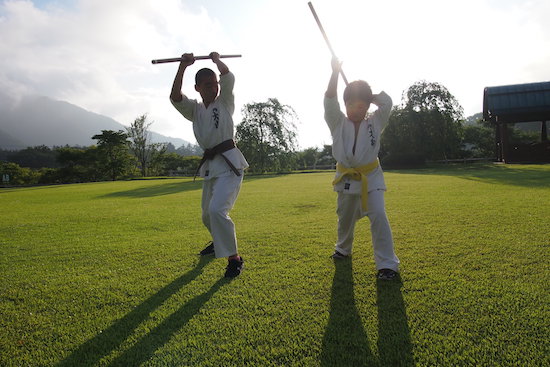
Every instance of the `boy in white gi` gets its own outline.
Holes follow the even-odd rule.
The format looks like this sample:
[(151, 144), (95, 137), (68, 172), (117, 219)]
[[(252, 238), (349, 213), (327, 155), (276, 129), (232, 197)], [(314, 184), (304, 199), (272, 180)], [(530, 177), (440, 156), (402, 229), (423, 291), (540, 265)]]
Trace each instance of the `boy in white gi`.
[[(325, 119), (330, 129), (333, 141), (332, 152), (337, 162), (337, 169), (333, 185), (337, 194), (338, 238), (332, 258), (339, 259), (351, 256), (356, 221), (366, 215), (370, 220), (375, 262), (379, 279), (390, 280), (397, 276), (399, 261), (394, 252), (392, 233), (384, 206), (384, 193), (386, 189), (382, 170), (378, 160), (381, 133), (388, 121), (392, 105), (392, 99), (384, 92), (373, 96), (370, 86), (365, 81), (354, 81), (346, 87), (343, 97), (346, 109), (346, 116), (340, 109), (337, 97), (337, 87), (341, 64), (335, 57), (332, 61), (332, 73), (324, 100)], [(371, 103), (375, 104), (378, 108), (372, 115), (367, 118), (367, 112)]]
[[(229, 258), (225, 273), (225, 277), (235, 277), (240, 274), (244, 264), (243, 260), (238, 254), (236, 237), (234, 224), (228, 214), (233, 207), (238, 195), (243, 177), (243, 172), (249, 165), (240, 150), (236, 147), (233, 139), (234, 133), (234, 127), (232, 116), (235, 108), (233, 90), (235, 78), (226, 65), (221, 61), (218, 53), (212, 52), (209, 56), (217, 66), (220, 73), (219, 89), (216, 74), (210, 69), (205, 68), (198, 71), (195, 77), (195, 90), (202, 96), (202, 103), (189, 99), (181, 92), (183, 77), (186, 68), (195, 62), (193, 54), (183, 54), (172, 88), (170, 96), (171, 104), (187, 119), (192, 121), (194, 133), (198, 144), (205, 152), (199, 168), (200, 176), (204, 178), (202, 197), (202, 220), (212, 237), (212, 242), (199, 254), (204, 255), (215, 254), (216, 258), (225, 257)], [(218, 88), (220, 92), (218, 97)]]

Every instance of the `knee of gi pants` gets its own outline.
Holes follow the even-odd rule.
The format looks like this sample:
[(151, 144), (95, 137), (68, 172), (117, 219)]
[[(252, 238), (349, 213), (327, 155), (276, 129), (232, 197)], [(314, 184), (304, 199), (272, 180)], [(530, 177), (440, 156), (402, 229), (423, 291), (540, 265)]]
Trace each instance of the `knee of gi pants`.
[(208, 215), (209, 219), (216, 218), (225, 218), (227, 217), (228, 209), (223, 206), (219, 206), (217, 205), (213, 202), (211, 202), (208, 208), (207, 217)]
[(369, 207), (367, 212), (366, 215), (367, 215), (369, 219), (373, 220), (380, 219), (386, 217), (386, 213), (384, 208), (373, 208)]
[(369, 193), (368, 200), (368, 206), (366, 214), (370, 219), (375, 219), (385, 217), (386, 213), (384, 199), (384, 190), (376, 190)]

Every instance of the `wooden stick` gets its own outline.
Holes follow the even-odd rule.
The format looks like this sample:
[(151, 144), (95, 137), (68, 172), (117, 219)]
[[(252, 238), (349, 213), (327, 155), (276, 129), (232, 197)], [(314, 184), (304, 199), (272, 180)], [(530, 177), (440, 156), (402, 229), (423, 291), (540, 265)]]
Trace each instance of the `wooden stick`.
[[(176, 57), (178, 58), (174, 58), (158, 59), (152, 60), (152, 64), (168, 63), (175, 62), (179, 62), (183, 59), (180, 57)], [(205, 56), (194, 56), (195, 61), (196, 60), (204, 60), (211, 59), (211, 57), (207, 55)], [(220, 55), (220, 58), (233, 58), (242, 57), (242, 55)]]
[[(334, 58), (337, 58), (335, 53), (326, 34), (322, 25), (312, 4), (311, 2), (308, 2), (309, 7), (325, 40), (327, 45), (328, 46), (331, 53)], [(340, 73), (347, 87), (348, 83), (349, 84), (345, 75), (342, 69), (340, 67)]]

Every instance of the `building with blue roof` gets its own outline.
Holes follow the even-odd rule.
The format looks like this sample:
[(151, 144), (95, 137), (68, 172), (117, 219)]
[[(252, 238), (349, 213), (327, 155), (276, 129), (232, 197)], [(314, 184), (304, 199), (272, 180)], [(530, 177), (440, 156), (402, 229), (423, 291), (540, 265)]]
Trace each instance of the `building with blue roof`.
[[(547, 121), (550, 121), (550, 82), (534, 83), (488, 87), (484, 88), (483, 111), (483, 119), (495, 124), (495, 136), (497, 156), (498, 160), (506, 163), (517, 162), (550, 162), (550, 143), (548, 139), (548, 132)], [(509, 144), (509, 124), (526, 122), (541, 122), (540, 141), (529, 144)]]

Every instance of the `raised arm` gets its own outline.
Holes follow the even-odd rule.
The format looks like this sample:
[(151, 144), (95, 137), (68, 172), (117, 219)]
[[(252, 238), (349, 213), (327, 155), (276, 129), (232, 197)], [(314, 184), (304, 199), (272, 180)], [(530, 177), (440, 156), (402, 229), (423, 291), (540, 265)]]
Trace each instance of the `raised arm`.
[(229, 69), (226, 64), (221, 61), (219, 53), (215, 52), (211, 52), (209, 56), (211, 57), (212, 61), (216, 64), (221, 75), (224, 75), (228, 73), (229, 71)]
[(230, 71), (227, 65), (220, 60), (220, 55), (216, 52), (211, 52), (209, 56), (210, 56), (212, 60), (217, 66), (220, 73), (220, 87), (219, 100), (226, 106), (228, 110), (231, 115), (234, 113), (235, 107), (233, 91), (235, 79), (234, 75)]
[(377, 118), (374, 120), (380, 122), (380, 129), (383, 130), (386, 126), (388, 122), (390, 115), (392, 107), (392, 100), (390, 96), (383, 91), (378, 94), (373, 95), (373, 102), (378, 108), (374, 114)]
[(344, 116), (340, 108), (337, 96), (337, 87), (340, 70), (341, 66), (341, 62), (337, 59), (333, 58), (331, 63), (332, 67), (332, 72), (327, 89), (325, 93), (324, 104), (324, 118), (328, 125), (332, 133), (338, 125), (342, 123)]
[(327, 89), (325, 93), (325, 97), (329, 98), (333, 98), (337, 96), (337, 90), (339, 74), (341, 69), (341, 64), (342, 64), (337, 58), (333, 57), (331, 63), (332, 68), (332, 72)]
[(179, 65), (178, 70), (174, 79), (173, 85), (171, 90), (170, 99), (175, 102), (179, 102), (182, 101), (183, 97), (181, 90), (182, 89), (183, 77), (185, 70), (188, 66), (193, 64), (195, 60), (192, 53), (186, 53), (182, 55), (182, 60)]

